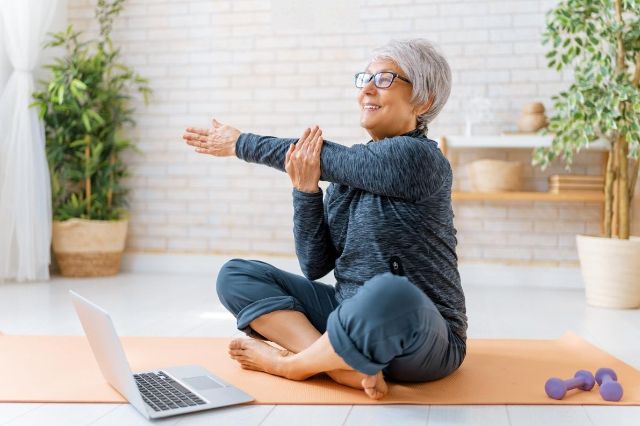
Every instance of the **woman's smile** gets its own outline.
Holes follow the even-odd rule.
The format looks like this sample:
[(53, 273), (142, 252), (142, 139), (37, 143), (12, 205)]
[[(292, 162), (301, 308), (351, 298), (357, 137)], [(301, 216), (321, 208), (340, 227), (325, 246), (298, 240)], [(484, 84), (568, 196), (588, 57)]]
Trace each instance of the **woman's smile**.
[(372, 105), (364, 105), (362, 109), (364, 111), (362, 112), (370, 113), (374, 113), (380, 110), (383, 107)]

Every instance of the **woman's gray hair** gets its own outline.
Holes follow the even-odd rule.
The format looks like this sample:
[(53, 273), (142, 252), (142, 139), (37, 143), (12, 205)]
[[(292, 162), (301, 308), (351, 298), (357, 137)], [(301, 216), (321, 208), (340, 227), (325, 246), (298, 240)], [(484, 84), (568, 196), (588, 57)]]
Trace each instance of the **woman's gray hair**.
[(427, 103), (432, 95), (434, 99), (433, 103), (427, 112), (417, 117), (418, 128), (426, 134), (428, 130), (428, 125), (440, 112), (448, 100), (451, 89), (451, 71), (448, 63), (442, 54), (438, 52), (432, 43), (425, 39), (409, 39), (405, 40), (392, 40), (386, 45), (376, 49), (372, 53), (370, 62), (377, 60), (390, 60), (396, 63), (412, 83), (412, 97), (411, 101), (415, 106)]

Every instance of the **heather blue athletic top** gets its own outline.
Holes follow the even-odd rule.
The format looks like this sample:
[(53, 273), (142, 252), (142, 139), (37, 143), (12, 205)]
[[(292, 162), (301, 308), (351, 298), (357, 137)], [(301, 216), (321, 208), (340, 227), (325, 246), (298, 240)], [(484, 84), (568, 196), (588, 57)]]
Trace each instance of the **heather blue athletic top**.
[[(457, 267), (456, 240), (451, 201), (452, 173), (450, 165), (435, 143), (417, 129), (405, 134), (349, 147), (324, 140), (321, 152), (321, 180), (331, 182), (323, 201), (323, 192), (307, 193), (293, 189), (295, 247), (301, 270), (308, 279), (315, 280), (334, 270), (338, 302), (350, 297), (368, 280), (378, 274), (389, 272), (405, 276), (430, 298), (456, 335), (466, 341), (467, 320), (464, 296)], [(245, 161), (262, 164), (284, 171), (285, 156), (290, 143), (296, 143), (298, 139), (286, 139), (242, 133), (236, 143), (236, 155)]]

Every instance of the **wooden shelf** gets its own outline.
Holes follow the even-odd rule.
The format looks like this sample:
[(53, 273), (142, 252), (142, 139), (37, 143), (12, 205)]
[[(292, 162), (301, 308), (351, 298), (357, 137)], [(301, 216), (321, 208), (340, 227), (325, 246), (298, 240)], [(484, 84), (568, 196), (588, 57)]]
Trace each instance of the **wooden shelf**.
[[(513, 201), (570, 202), (604, 203), (604, 191), (566, 191), (559, 193), (537, 191), (505, 192), (475, 192), (453, 191), (452, 196), (453, 201)], [(512, 133), (498, 135), (476, 136), (469, 137), (457, 135), (453, 136), (443, 136), (438, 138), (439, 146), (446, 157), (450, 148), (520, 148), (529, 149), (550, 146), (553, 135), (523, 134)], [(605, 140), (599, 140), (590, 144), (588, 148), (582, 150), (592, 150), (606, 153), (608, 146)]]
[(559, 202), (581, 202), (600, 203), (604, 202), (604, 194), (599, 191), (570, 191), (559, 193), (543, 192), (539, 191), (523, 192), (470, 192), (454, 191), (452, 194), (453, 201), (536, 201)]
[[(454, 135), (450, 136), (442, 136), (438, 138), (438, 142), (441, 146), (444, 138), (448, 148), (512, 148), (531, 149), (539, 147), (549, 147), (553, 138), (551, 135), (523, 134), (500, 134), (502, 135), (467, 136)], [(609, 149), (604, 140), (599, 140), (590, 144), (588, 148), (583, 148), (584, 151), (591, 150), (601, 151)]]

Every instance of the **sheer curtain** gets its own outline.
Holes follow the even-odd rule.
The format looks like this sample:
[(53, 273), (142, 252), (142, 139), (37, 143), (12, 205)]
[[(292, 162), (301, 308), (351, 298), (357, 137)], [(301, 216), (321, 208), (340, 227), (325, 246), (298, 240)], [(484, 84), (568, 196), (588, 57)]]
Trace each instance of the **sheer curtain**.
[(0, 281), (7, 279), (20, 281), (49, 279), (51, 227), (51, 208), (50, 183), (45, 151), (44, 127), (34, 108), (29, 108), (34, 88), (33, 72), (42, 49), (44, 39), (50, 25), (57, 0), (0, 0), (0, 14), (2, 34), (0, 40), (13, 69), (0, 97)]
[(10, 69), (12, 69), (4, 51), (3, 40), (3, 32), (2, 28), (3, 26), (1, 18), (0, 21), (0, 96), (6, 83)]

